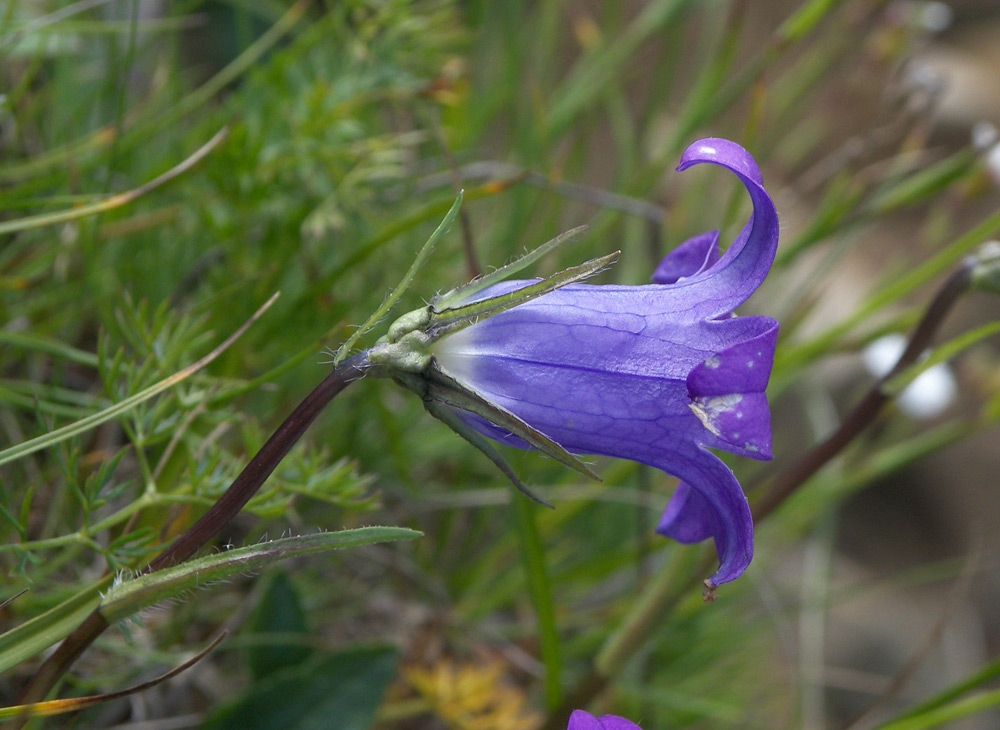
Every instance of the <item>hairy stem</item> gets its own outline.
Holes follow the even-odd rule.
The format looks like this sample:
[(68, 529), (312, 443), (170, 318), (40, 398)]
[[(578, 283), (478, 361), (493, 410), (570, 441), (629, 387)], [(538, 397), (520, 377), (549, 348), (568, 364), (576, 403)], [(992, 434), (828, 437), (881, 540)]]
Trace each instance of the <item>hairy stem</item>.
[[(368, 358), (365, 352), (342, 362), (303, 400), (276, 430), (229, 487), (200, 519), (148, 564), (143, 572), (147, 573), (174, 566), (190, 557), (223, 529), (256, 493), (280, 462), (328, 403), (349, 384), (362, 376)], [(109, 625), (97, 609), (40, 665), (35, 675), (22, 692), (19, 705), (41, 701), (76, 660)]]

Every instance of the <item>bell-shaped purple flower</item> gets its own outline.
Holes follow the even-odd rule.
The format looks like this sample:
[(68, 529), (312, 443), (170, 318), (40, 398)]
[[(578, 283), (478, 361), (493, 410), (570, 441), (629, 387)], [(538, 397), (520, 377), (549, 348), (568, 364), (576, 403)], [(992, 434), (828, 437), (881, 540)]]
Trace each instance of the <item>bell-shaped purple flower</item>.
[[(771, 370), (778, 324), (767, 317), (736, 317), (731, 313), (761, 285), (773, 261), (778, 238), (778, 218), (753, 157), (739, 145), (723, 139), (703, 139), (685, 150), (679, 170), (704, 161), (719, 165), (738, 175), (752, 198), (753, 213), (737, 238), (720, 258), (717, 233), (702, 234), (677, 247), (659, 266), (650, 285), (626, 286), (571, 284), (442, 337), (432, 348), (438, 368), (465, 387), (509, 411), (570, 452), (614, 456), (652, 465), (682, 480), (656, 528), (660, 533), (687, 544), (714, 537), (720, 561), (719, 570), (706, 582), (710, 588), (740, 576), (751, 561), (753, 549), (752, 519), (748, 503), (732, 471), (707, 449), (719, 449), (758, 459), (771, 458), (770, 421), (765, 389)], [(502, 442), (524, 447), (524, 441), (476, 416), (464, 412), (463, 419), (481, 433)], [(477, 300), (522, 288), (531, 282), (509, 280), (478, 293)]]
[(620, 716), (606, 715), (596, 717), (583, 710), (575, 710), (571, 715), (568, 723), (567, 730), (643, 730), (638, 725)]

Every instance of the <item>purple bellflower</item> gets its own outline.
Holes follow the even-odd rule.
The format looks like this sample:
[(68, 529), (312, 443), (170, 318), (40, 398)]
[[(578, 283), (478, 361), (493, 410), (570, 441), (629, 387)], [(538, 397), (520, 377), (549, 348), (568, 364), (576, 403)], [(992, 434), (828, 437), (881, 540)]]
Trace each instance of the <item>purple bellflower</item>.
[[(747, 567), (753, 555), (753, 527), (749, 505), (732, 471), (708, 449), (718, 449), (757, 459), (771, 459), (770, 416), (764, 391), (771, 371), (778, 325), (773, 319), (757, 316), (736, 317), (733, 313), (763, 282), (775, 255), (779, 230), (776, 210), (762, 183), (760, 170), (750, 154), (734, 142), (712, 138), (697, 141), (684, 152), (678, 171), (706, 161), (731, 171), (742, 181), (752, 200), (753, 214), (729, 249), (720, 258), (717, 232), (702, 234), (680, 245), (659, 264), (650, 285), (634, 286), (569, 284), (442, 336), (430, 348), (436, 371), (520, 420), (570, 453), (615, 456), (650, 465), (681, 479), (656, 531), (686, 544), (714, 538), (720, 562), (719, 569), (705, 582), (709, 589), (739, 577)], [(522, 438), (455, 403), (463, 409), (459, 418), (478, 432), (508, 445), (529, 447)], [(475, 302), (521, 290), (538, 280), (495, 283), (475, 294)]]
[(606, 715), (597, 718), (584, 710), (575, 710), (570, 717), (567, 730), (643, 730), (638, 725), (620, 716)]

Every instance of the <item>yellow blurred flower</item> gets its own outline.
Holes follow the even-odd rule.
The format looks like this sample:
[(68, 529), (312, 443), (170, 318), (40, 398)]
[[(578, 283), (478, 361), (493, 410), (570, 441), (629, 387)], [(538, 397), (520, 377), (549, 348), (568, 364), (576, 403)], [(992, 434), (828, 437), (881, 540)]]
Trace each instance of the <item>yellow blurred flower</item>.
[(456, 664), (446, 658), (429, 667), (411, 667), (403, 669), (403, 676), (431, 706), (436, 714), (455, 730), (533, 730), (539, 726), (542, 718), (539, 714), (529, 710), (523, 691), (505, 679), (505, 666), (496, 660), (485, 664)]

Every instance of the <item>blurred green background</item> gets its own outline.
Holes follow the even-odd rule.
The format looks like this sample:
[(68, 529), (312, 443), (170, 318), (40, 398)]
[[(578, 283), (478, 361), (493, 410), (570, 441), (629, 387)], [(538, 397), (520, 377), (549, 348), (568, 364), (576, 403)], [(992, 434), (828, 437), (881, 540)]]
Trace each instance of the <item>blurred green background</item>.
[[(278, 301), (213, 363), (180, 384), (90, 429), (0, 465), (0, 601), (30, 589), (0, 611), (0, 631), (10, 630), (114, 574), (141, 566), (220, 494), (280, 420), (327, 372), (330, 353), (380, 304), (463, 188), (462, 216), (403, 299), (402, 312), (583, 222), (588, 233), (540, 263), (539, 275), (621, 248), (620, 262), (599, 281), (643, 284), (661, 256), (689, 236), (716, 228), (730, 242), (750, 210), (739, 184), (711, 168), (672, 173), (682, 149), (703, 135), (734, 138), (756, 155), (782, 218), (782, 240), (773, 275), (745, 308), (783, 322), (771, 390), (776, 464), (788, 463), (826, 435), (872, 381), (857, 356), (867, 343), (912, 324), (944, 271), (1000, 229), (996, 135), (1000, 95), (989, 72), (1000, 14), (993, 4), (870, 0), (581, 2), (348, 0), (321, 2), (7, 1), (0, 13), (0, 454), (137, 394), (200, 359), (280, 290)], [(422, 530), (421, 539), (303, 558), (180, 597), (106, 633), (75, 667), (58, 696), (108, 691), (151, 678), (205, 645), (221, 626), (233, 635), (196, 667), (142, 694), (85, 712), (76, 727), (535, 729), (578, 685), (656, 575), (697, 571), (698, 548), (669, 545), (651, 532), (675, 480), (630, 463), (596, 459), (604, 484), (594, 485), (535, 453), (507, 452), (517, 472), (558, 509), (528, 512), (493, 467), (390, 382), (363, 381), (338, 398), (219, 541), (219, 546), (379, 523)], [(621, 665), (590, 709), (627, 715), (645, 728), (873, 727), (936, 697), (907, 727), (933, 727), (943, 706), (956, 716), (984, 709), (961, 727), (995, 727), (991, 683), (1000, 642), (996, 480), (997, 340), (984, 330), (953, 365), (961, 393), (929, 421), (893, 409), (758, 530), (756, 560), (747, 575), (704, 606), (697, 590), (684, 592)], [(996, 301), (978, 294), (950, 321), (943, 340), (993, 320)], [(40, 659), (36, 655), (0, 676), (0, 701), (10, 705)], [(736, 459), (729, 461), (753, 498), (775, 467)]]

